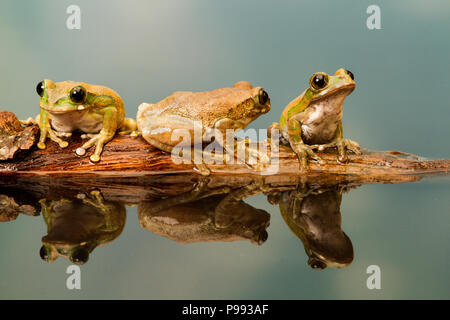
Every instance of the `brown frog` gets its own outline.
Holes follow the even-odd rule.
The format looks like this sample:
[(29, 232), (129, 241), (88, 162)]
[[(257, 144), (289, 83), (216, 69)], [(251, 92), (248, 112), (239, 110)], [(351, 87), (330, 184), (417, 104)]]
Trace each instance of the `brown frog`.
[[(137, 118), (138, 127), (146, 141), (157, 148), (167, 152), (172, 152), (175, 146), (181, 147), (185, 146), (190, 147), (203, 142), (208, 142), (208, 132), (217, 129), (224, 138), (227, 130), (237, 131), (245, 128), (249, 123), (270, 110), (270, 99), (266, 91), (260, 87), (254, 87), (246, 81), (237, 82), (232, 88), (222, 88), (206, 92), (176, 92), (155, 104), (142, 103), (139, 107)], [(202, 175), (209, 175), (210, 171), (203, 162), (194, 160), (195, 165)], [(183, 139), (178, 133), (184, 133), (190, 139)], [(194, 154), (199, 152), (199, 148), (194, 148)], [(200, 139), (193, 133), (201, 133)], [(265, 155), (257, 155), (262, 159)], [(226, 151), (227, 146), (222, 144)]]

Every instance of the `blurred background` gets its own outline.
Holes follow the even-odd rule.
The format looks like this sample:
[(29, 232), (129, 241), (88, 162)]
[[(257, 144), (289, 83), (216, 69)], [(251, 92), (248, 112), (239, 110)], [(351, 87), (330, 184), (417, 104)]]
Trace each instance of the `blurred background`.
[[(0, 110), (14, 111), (21, 120), (39, 113), (36, 85), (42, 79), (81, 81), (111, 87), (123, 97), (128, 117), (134, 117), (141, 102), (157, 102), (176, 90), (202, 91), (231, 86), (237, 81), (246, 80), (267, 90), (271, 98), (272, 110), (248, 126), (263, 129), (278, 119), (283, 108), (306, 88), (311, 74), (318, 71), (333, 73), (341, 67), (351, 70), (358, 86), (344, 104), (344, 135), (371, 149), (394, 149), (432, 158), (450, 158), (450, 98), (450, 40), (450, 2), (445, 0), (361, 1), (170, 1), (23, 1), (3, 0), (0, 4)], [(67, 259), (48, 264), (39, 259), (40, 238), (47, 232), (42, 218), (21, 217), (14, 222), (0, 224), (0, 298), (250, 298), (285, 299), (308, 298), (450, 298), (449, 188), (448, 178), (405, 185), (364, 186), (344, 196), (342, 208), (344, 230), (354, 242), (355, 262), (345, 269), (316, 271), (310, 269), (301, 243), (285, 226), (276, 207), (269, 205), (263, 196), (252, 197), (247, 202), (272, 214), (268, 241), (260, 247), (245, 243), (206, 243), (182, 245), (139, 228), (135, 208), (130, 208), (124, 233), (118, 240), (94, 251), (91, 261), (82, 268), (82, 290), (69, 291), (65, 287)], [(382, 272), (382, 290), (366, 289), (366, 267), (371, 264), (380, 265)], [(381, 30), (368, 30), (366, 9), (372, 3), (381, 7)], [(74, 3), (81, 8), (81, 30), (68, 30), (66, 8)]]

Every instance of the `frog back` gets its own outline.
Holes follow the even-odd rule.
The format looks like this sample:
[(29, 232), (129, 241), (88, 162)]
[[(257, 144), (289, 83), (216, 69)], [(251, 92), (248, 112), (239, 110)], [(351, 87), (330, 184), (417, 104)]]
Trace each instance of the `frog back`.
[(160, 115), (172, 115), (190, 119), (196, 121), (201, 121), (203, 126), (208, 127), (214, 127), (214, 123), (219, 119), (227, 118), (232, 119), (239, 119), (242, 115), (242, 110), (251, 97), (251, 89), (241, 88), (222, 88), (204, 92), (192, 92), (182, 91), (173, 93), (153, 106), (153, 110), (158, 110)]

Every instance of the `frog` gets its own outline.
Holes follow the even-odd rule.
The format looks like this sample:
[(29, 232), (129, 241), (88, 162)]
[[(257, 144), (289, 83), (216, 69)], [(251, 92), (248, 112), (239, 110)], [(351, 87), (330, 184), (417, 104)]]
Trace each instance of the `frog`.
[(98, 190), (94, 190), (88, 193), (78, 193), (75, 197), (54, 199), (50, 199), (44, 198), (39, 201), (41, 208), (42, 215), (47, 226), (47, 234), (42, 239), (42, 246), (39, 252), (41, 259), (47, 262), (54, 262), (58, 257), (63, 257), (75, 264), (81, 265), (87, 262), (91, 253), (96, 247), (104, 245), (113, 241), (122, 233), (125, 224), (126, 216), (126, 210), (125, 205), (119, 202), (111, 201), (106, 201)]
[[(224, 136), (230, 131), (235, 132), (245, 128), (251, 122), (261, 115), (267, 113), (270, 109), (270, 99), (268, 93), (261, 87), (253, 87), (248, 81), (239, 81), (229, 88), (222, 88), (204, 92), (177, 91), (155, 104), (143, 103), (138, 107), (137, 122), (138, 128), (144, 138), (148, 143), (161, 150), (171, 153), (175, 147), (194, 147), (195, 144), (199, 144), (197, 137), (193, 132), (201, 132), (201, 143), (206, 142), (207, 132), (216, 131)], [(208, 176), (211, 171), (203, 161), (194, 161), (194, 167), (203, 175)], [(173, 134), (180, 130), (187, 132), (191, 139), (173, 139)], [(235, 139), (233, 147), (240, 148), (249, 143), (247, 138), (238, 142)], [(264, 153), (257, 151), (253, 153), (258, 159), (266, 159)], [(230, 148), (222, 142), (222, 146), (225, 150), (225, 157), (231, 153)], [(193, 148), (194, 154), (199, 152), (197, 148)], [(249, 164), (244, 158), (242, 161)]]
[(361, 148), (357, 142), (343, 138), (343, 131), (342, 120), (343, 112), (342, 108), (346, 97), (352, 93), (356, 86), (353, 73), (340, 67), (333, 76), (321, 71), (311, 75), (308, 88), (286, 106), (280, 117), (279, 123), (272, 123), (268, 130), (268, 137), (272, 136), (274, 129), (280, 131), (280, 143), (289, 145), (297, 155), (302, 168), (306, 168), (310, 158), (321, 164), (325, 162), (313, 150), (323, 151), (328, 148), (337, 147), (339, 162), (344, 163), (348, 160), (347, 149), (356, 154), (361, 154)]
[(341, 227), (342, 218), (340, 210), (343, 192), (348, 192), (349, 188), (345, 185), (333, 185), (329, 186), (311, 185), (305, 183), (301, 183), (293, 189), (282, 191), (270, 191), (267, 195), (269, 203), (274, 205), (278, 204), (281, 215), (288, 228), (301, 240), (308, 258), (308, 265), (315, 270), (322, 270), (328, 267), (337, 268), (341, 268), (346, 267), (352, 263), (354, 256), (353, 246), (351, 240)]
[(231, 241), (248, 240), (255, 245), (261, 245), (269, 238), (266, 230), (270, 223), (270, 215), (267, 211), (255, 208), (245, 202), (243, 199), (259, 193), (265, 188), (260, 179), (248, 185), (233, 189), (228, 186), (210, 188), (208, 178), (202, 176), (191, 191), (158, 200), (140, 202), (138, 206), (138, 216), (141, 226), (149, 231), (163, 236), (178, 242), (185, 243), (219, 241)]
[[(70, 137), (74, 131), (78, 130), (82, 132), (82, 138), (90, 138), (82, 146), (76, 149), (76, 155), (83, 156), (86, 150), (95, 145), (95, 150), (90, 157), (91, 162), (98, 162), (105, 144), (112, 140), (118, 130), (121, 134), (129, 134), (137, 137), (137, 125), (134, 119), (125, 118), (125, 107), (122, 99), (115, 91), (107, 87), (99, 85), (92, 85), (82, 82), (64, 81), (55, 83), (48, 78), (38, 83), (36, 90), (40, 98), (40, 113), (35, 120), (38, 124), (40, 129), (40, 137), (37, 147), (45, 150), (47, 138), (57, 143), (61, 148), (65, 148), (69, 145), (68, 141), (61, 139)], [(34, 120), (29, 119), (21, 123), (28, 124)]]

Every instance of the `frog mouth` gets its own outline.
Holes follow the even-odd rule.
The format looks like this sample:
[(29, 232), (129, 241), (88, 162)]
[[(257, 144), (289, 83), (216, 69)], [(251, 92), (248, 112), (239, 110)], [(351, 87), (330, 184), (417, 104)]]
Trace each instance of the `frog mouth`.
[(341, 85), (336, 87), (332, 87), (328, 89), (323, 91), (318, 95), (310, 101), (315, 101), (335, 95), (340, 94), (350, 95), (356, 86), (354, 83), (347, 83), (349, 84)]
[[(40, 105), (41, 108), (47, 111), (52, 114), (64, 114), (64, 113), (85, 111), (87, 108), (83, 106), (79, 105), (77, 108), (69, 107), (62, 108), (60, 107), (56, 109), (57, 108), (52, 108), (44, 105)], [(80, 108), (81, 107), (83, 108)]]

